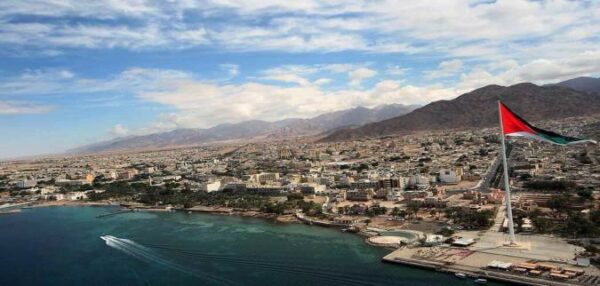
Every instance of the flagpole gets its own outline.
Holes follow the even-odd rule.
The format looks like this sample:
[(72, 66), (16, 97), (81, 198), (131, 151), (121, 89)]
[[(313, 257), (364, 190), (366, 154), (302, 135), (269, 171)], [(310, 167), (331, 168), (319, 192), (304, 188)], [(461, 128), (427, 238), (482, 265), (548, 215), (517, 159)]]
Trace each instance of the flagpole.
[(498, 99), (498, 105), (499, 121), (501, 129), (502, 156), (503, 158), (504, 180), (505, 191), (506, 209), (508, 223), (510, 244), (512, 245), (516, 244), (516, 241), (514, 233), (514, 229), (512, 211), (511, 203), (510, 186), (509, 180), (508, 173), (506, 150), (504, 128), (502, 122), (501, 103)]

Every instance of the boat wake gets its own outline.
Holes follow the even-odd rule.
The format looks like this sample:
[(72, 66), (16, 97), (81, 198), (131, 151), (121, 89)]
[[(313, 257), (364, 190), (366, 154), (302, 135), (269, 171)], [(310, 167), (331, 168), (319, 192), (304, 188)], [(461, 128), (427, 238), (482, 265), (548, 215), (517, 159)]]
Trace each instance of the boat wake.
[[(211, 278), (216, 282), (225, 282), (232, 283), (221, 278), (201, 273), (187, 266), (177, 263), (164, 257), (189, 259), (194, 262), (213, 263), (222, 263), (244, 267), (258, 268), (269, 271), (295, 274), (313, 278), (335, 282), (345, 285), (370, 285), (381, 284), (381, 277), (378, 279), (367, 273), (344, 273), (343, 269), (336, 269), (299, 264), (298, 261), (276, 261), (272, 259), (248, 258), (238, 256), (226, 255), (221, 255), (210, 253), (204, 253), (190, 249), (178, 248), (165, 245), (147, 244), (142, 244), (129, 240), (107, 235), (100, 237), (106, 241), (106, 245), (124, 252), (136, 258), (144, 261), (157, 263), (163, 266), (199, 277), (206, 278)], [(159, 254), (164, 253), (168, 255)]]
[(150, 263), (156, 263), (162, 266), (191, 275), (201, 278), (208, 279), (218, 283), (220, 285), (234, 285), (234, 282), (222, 278), (203, 273), (166, 259), (156, 252), (131, 240), (119, 238), (109, 235), (100, 236), (101, 239), (105, 241), (107, 246), (114, 248), (140, 260)]

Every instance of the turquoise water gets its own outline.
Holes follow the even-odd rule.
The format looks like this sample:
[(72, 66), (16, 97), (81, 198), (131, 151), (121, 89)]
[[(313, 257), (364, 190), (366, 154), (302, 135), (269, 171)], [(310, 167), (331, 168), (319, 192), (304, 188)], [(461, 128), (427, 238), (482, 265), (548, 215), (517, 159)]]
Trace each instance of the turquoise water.
[[(226, 216), (177, 213), (127, 213), (99, 219), (95, 216), (119, 210), (111, 207), (49, 207), (23, 210), (20, 214), (0, 216), (0, 285), (253, 285), (320, 285), (326, 283), (339, 285), (476, 285), (471, 281), (459, 280), (450, 275), (419, 269), (381, 263), (380, 259), (389, 251), (366, 245), (360, 237), (331, 229), (295, 224), (277, 224), (266, 220)], [(118, 238), (107, 242), (100, 239), (100, 235), (111, 235)]]

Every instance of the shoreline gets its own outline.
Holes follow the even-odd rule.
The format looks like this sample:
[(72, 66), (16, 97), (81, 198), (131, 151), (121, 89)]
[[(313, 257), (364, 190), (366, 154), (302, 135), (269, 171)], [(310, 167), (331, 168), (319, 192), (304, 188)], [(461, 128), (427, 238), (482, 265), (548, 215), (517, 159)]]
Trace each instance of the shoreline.
[(220, 207), (198, 206), (191, 208), (169, 208), (149, 206), (137, 203), (127, 202), (105, 201), (98, 201), (94, 202), (90, 201), (44, 201), (42, 202), (33, 204), (28, 208), (55, 207), (81, 206), (100, 207), (107, 206), (118, 207), (135, 211), (158, 212), (169, 212), (173, 211), (182, 212), (202, 214), (227, 215), (251, 218), (257, 218), (270, 220), (279, 223), (302, 223), (293, 214), (281, 215), (266, 213), (250, 210), (238, 210), (231, 208)]
[[(396, 252), (402, 252), (403, 247), (398, 248), (387, 245), (378, 245), (375, 243), (369, 243), (367, 236), (360, 232), (352, 233), (363, 239), (363, 243), (375, 248), (383, 248), (390, 252), (380, 259), (381, 263), (392, 264), (399, 264), (408, 267), (413, 267), (450, 274), (463, 273), (472, 278), (484, 278), (510, 284), (540, 286), (557, 285), (576, 285), (565, 281), (547, 281), (544, 279), (538, 279), (520, 276), (458, 264), (452, 265), (432, 261), (418, 260), (407, 257), (399, 257)], [(237, 216), (247, 218), (254, 218), (265, 219), (274, 223), (299, 223), (329, 228), (332, 228), (332, 225), (313, 224), (302, 220), (295, 215), (282, 215), (263, 213), (259, 211), (237, 210), (230, 208), (198, 206), (189, 209), (179, 208), (167, 208), (163, 207), (159, 208), (132, 203), (105, 201), (96, 202), (82, 201), (70, 201), (66, 202), (46, 201), (26, 207), (26, 208), (49, 207), (75, 206), (94, 207), (118, 207), (122, 210), (116, 212), (103, 215), (99, 217), (118, 215), (122, 213), (138, 211), (155, 212), (185, 212), (189, 214), (203, 214)], [(21, 208), (10, 213), (17, 213), (21, 211)], [(335, 226), (341, 231), (341, 227)]]

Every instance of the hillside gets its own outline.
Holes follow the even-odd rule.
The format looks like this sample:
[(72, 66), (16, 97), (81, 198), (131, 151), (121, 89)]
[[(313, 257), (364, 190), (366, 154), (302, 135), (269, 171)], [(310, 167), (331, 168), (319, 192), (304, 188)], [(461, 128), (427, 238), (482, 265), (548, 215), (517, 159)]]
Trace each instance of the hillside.
[(557, 83), (555, 85), (568, 88), (579, 91), (583, 92), (592, 93), (600, 93), (600, 78), (586, 77), (578, 77), (576, 78)]
[(495, 85), (490, 85), (462, 95), (452, 100), (444, 100), (431, 103), (410, 113), (357, 128), (339, 130), (322, 139), (322, 141), (334, 141), (397, 134), (405, 134), (417, 131), (430, 130), (477, 128), (498, 125), (497, 100), (501, 100), (516, 112), (528, 120), (557, 119), (576, 116), (595, 114), (600, 114), (600, 96), (559, 86), (539, 86), (529, 83), (522, 83), (507, 87)]

